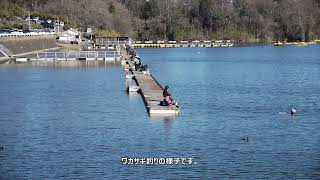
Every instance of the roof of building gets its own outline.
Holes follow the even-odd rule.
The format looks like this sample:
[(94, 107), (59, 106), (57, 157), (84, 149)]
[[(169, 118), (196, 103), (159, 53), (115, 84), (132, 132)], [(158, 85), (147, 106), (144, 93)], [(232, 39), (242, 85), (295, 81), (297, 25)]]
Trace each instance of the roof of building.
[(66, 31), (68, 33), (74, 35), (78, 35), (82, 34), (78, 31), (74, 29), (70, 29)]

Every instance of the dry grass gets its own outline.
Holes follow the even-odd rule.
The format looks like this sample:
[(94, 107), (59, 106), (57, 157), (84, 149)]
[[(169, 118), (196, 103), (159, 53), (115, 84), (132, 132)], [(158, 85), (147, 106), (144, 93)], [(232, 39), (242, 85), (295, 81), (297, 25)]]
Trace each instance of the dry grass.
[(44, 36), (25, 36), (9, 37), (0, 37), (0, 42), (9, 41), (13, 41), (28, 40), (46, 39), (54, 39), (57, 37), (55, 36), (50, 35), (46, 35)]

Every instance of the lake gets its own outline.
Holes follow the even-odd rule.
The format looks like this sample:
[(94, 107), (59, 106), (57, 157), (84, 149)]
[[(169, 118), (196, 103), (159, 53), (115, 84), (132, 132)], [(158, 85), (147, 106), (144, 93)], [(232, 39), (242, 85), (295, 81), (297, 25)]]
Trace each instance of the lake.
[[(11, 66), (0, 66), (0, 146), (4, 146), (0, 153), (0, 179), (224, 179), (315, 179), (320, 177), (320, 45), (313, 45), (305, 47), (288, 46), (284, 47), (263, 46), (228, 48), (137, 49), (140, 57), (149, 65), (151, 73), (157, 78), (162, 85), (169, 85), (169, 89), (181, 106), (181, 113), (179, 117), (150, 118), (139, 94), (127, 94), (124, 73), (120, 66), (89, 68), (58, 68)], [(124, 163), (123, 158), (172, 158), (193, 158), (193, 164), (150, 165), (143, 164), (129, 165)], [(292, 107), (296, 108), (298, 113), (296, 117), (291, 117), (288, 110)]]

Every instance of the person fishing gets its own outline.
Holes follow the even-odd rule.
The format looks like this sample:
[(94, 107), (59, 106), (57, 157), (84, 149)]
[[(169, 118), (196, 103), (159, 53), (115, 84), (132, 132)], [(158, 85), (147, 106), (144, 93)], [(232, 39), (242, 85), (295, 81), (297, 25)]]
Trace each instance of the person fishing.
[(134, 60), (135, 70), (138, 71), (141, 66), (141, 58), (137, 56), (134, 58)]
[(171, 95), (168, 90), (170, 88), (168, 87), (170, 86), (166, 85), (163, 91), (163, 99), (164, 97), (163, 101), (163, 105), (168, 106), (172, 106), (173, 104), (173, 99)]
[(135, 58), (136, 54), (135, 50), (131, 48), (129, 51), (130, 59), (133, 60)]

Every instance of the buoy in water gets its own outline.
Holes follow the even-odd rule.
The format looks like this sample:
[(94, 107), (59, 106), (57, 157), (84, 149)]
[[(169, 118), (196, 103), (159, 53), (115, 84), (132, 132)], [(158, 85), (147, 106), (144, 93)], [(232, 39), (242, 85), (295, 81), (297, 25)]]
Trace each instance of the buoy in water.
[(243, 138), (241, 139), (248, 142), (249, 142), (249, 137), (247, 136)]
[(296, 109), (292, 108), (290, 113), (292, 114), (290, 115), (296, 115), (297, 113)]

